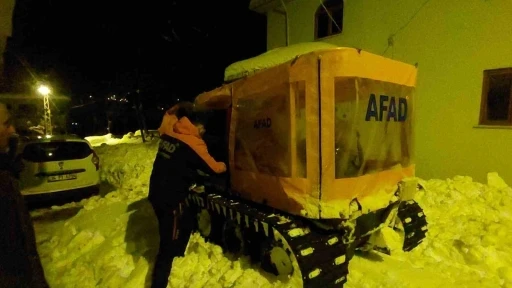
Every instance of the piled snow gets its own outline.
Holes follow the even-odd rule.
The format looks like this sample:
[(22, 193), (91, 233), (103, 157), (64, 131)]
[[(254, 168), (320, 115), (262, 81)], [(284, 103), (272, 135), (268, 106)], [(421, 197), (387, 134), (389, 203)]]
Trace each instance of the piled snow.
[[(150, 273), (158, 245), (158, 233), (156, 219), (147, 198), (149, 178), (158, 142), (155, 140), (137, 145), (123, 143), (113, 146), (102, 145), (95, 148), (101, 160), (101, 179), (118, 188), (104, 197), (94, 196), (79, 203), (72, 203), (57, 207), (52, 207), (52, 211), (35, 211), (32, 215), (41, 218), (43, 213), (49, 214), (74, 207), (84, 206), (78, 214), (66, 221), (50, 223), (35, 223), (35, 227), (39, 249), (46, 276), (51, 287), (143, 287), (150, 283)], [(187, 250), (187, 257), (178, 259), (172, 272), (171, 287), (246, 287), (255, 283), (262, 287), (298, 287), (291, 282), (284, 286), (274, 277), (251, 266), (246, 258), (233, 261), (224, 256), (220, 247), (207, 243), (198, 235), (193, 234)]]
[(121, 138), (114, 138), (112, 134), (109, 133), (109, 134), (101, 136), (93, 136), (85, 137), (86, 140), (94, 147), (101, 145), (115, 145), (123, 143), (134, 143), (134, 144), (143, 142), (142, 141), (142, 139), (138, 137), (133, 137), (133, 133), (130, 133), (125, 135)]
[(305, 42), (283, 47), (275, 48), (258, 56), (230, 64), (225, 70), (224, 81), (230, 81), (250, 75), (258, 71), (278, 65), (289, 61), (298, 56), (319, 50), (336, 48), (339, 46), (323, 42)]
[(425, 183), (426, 187), (426, 194), (420, 194), (418, 201), (425, 211), (429, 224), (429, 235), (424, 244), (410, 254), (415, 265), (426, 266), (437, 266), (441, 270), (449, 267), (456, 271), (467, 271), (469, 276), (473, 270), (473, 278), (480, 278), (480, 283), (473, 283), (478, 287), (500, 287), (501, 282), (512, 288), (512, 238), (508, 236), (512, 228), (512, 188), (507, 186), (497, 173), (488, 173), (488, 185), (473, 182), (470, 177), (457, 176), (446, 181), (438, 180), (431, 180)]
[(94, 148), (100, 159), (100, 165), (101, 169), (100, 174), (101, 180), (109, 183), (117, 187), (131, 189), (147, 188), (152, 167), (157, 151), (158, 141), (155, 139), (150, 141), (136, 145), (134, 144), (124, 144), (112, 146), (103, 145)]
[[(110, 145), (125, 144), (129, 143), (134, 144), (142, 143), (141, 131), (138, 130), (134, 133), (130, 132), (125, 135), (121, 138), (114, 138), (111, 133), (105, 135), (99, 136), (90, 136), (84, 138), (94, 147), (102, 145)], [(157, 131), (149, 131), (149, 135), (145, 136), (152, 140), (157, 135)]]
[[(426, 191), (419, 193), (417, 200), (424, 209), (429, 225), (428, 238), (412, 252), (388, 256), (375, 253), (354, 257), (350, 263), (349, 281), (344, 287), (512, 287), (512, 238), (507, 236), (512, 229), (512, 189), (495, 173), (489, 173), (487, 185), (474, 182), (469, 177), (457, 176), (452, 179), (422, 181)], [(146, 197), (152, 161), (156, 151), (156, 140), (148, 143), (100, 146), (96, 149), (101, 159), (102, 179), (114, 186), (116, 190), (103, 197), (96, 196), (78, 203), (53, 208), (46, 217), (75, 205), (84, 207), (78, 214), (64, 221), (35, 222), (35, 226), (39, 249), (46, 275), (51, 287), (144, 287), (150, 284), (150, 275), (158, 243), (158, 236), (156, 220)], [(301, 287), (296, 276), (290, 281), (282, 282), (248, 263), (246, 258), (234, 260), (223, 255), (220, 247), (207, 243), (195, 233), (191, 240), (185, 257), (175, 259), (168, 287)]]

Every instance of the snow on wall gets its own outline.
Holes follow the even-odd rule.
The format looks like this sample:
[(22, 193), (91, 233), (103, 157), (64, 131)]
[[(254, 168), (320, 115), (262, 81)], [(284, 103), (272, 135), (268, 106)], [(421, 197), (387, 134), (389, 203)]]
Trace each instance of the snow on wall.
[(258, 56), (230, 64), (225, 70), (224, 81), (230, 81), (250, 75), (258, 71), (284, 63), (293, 59), (297, 56), (324, 49), (331, 49), (339, 46), (322, 42), (308, 42), (291, 45), (286, 47), (279, 47), (264, 53)]
[[(426, 191), (419, 193), (417, 200), (424, 209), (429, 225), (427, 239), (412, 252), (390, 256), (369, 255), (364, 257), (356, 256), (350, 263), (349, 280), (345, 287), (512, 287), (512, 238), (508, 237), (512, 228), (512, 190), (496, 173), (489, 173), (487, 185), (474, 182), (469, 177), (457, 176), (451, 179), (422, 181)], [(116, 191), (102, 198), (96, 196), (81, 202), (84, 207), (77, 215), (65, 221), (35, 223), (36, 237), (46, 276), (51, 287), (144, 287), (151, 271), (158, 243), (157, 223), (150, 205), (145, 198), (149, 173), (156, 148), (156, 141), (144, 144), (124, 144), (100, 147), (98, 151), (103, 165), (102, 179), (119, 186)], [(223, 256), (220, 247), (207, 243), (195, 233), (190, 243), (185, 257), (175, 259), (169, 287), (300, 287), (297, 276), (285, 283), (249, 264), (246, 258), (235, 260)], [(71, 204), (55, 208), (50, 213), (74, 206)]]

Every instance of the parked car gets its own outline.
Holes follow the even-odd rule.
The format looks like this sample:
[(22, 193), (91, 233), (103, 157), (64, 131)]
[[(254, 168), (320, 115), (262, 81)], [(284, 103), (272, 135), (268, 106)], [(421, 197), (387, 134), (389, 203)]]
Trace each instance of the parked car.
[(40, 198), (49, 199), (48, 197), (66, 198), (81, 197), (85, 195), (94, 194), (99, 192), (100, 177), (99, 173), (100, 165), (100, 160), (88, 141), (77, 136), (69, 135), (60, 135), (56, 136), (39, 136), (20, 140), (19, 153), (18, 157), (21, 157), (23, 168), (20, 174), (20, 180), (21, 192), (29, 202)]

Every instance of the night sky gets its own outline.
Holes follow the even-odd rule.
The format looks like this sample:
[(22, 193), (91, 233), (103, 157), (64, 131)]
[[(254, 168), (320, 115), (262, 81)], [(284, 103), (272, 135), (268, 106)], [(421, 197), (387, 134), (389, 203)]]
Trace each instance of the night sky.
[(224, 68), (233, 62), (263, 53), (266, 48), (266, 21), (264, 16), (248, 10), (249, 0), (199, 1), (188, 0), (162, 1), (105, 1), (17, 0), (13, 18), (13, 40), (17, 54), (26, 64), (15, 69), (31, 70), (40, 79), (46, 80), (60, 93), (71, 97), (75, 100), (92, 95), (96, 97), (105, 97), (110, 93), (124, 94), (139, 88), (142, 96), (164, 103), (173, 102), (174, 98), (192, 99), (199, 93), (222, 85)]

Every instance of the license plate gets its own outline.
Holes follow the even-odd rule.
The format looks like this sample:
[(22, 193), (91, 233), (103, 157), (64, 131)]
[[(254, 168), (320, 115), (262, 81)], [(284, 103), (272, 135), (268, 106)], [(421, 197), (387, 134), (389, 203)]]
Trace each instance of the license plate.
[(77, 179), (77, 175), (75, 174), (66, 174), (62, 175), (58, 175), (48, 176), (48, 182), (54, 182), (61, 181), (72, 180)]

